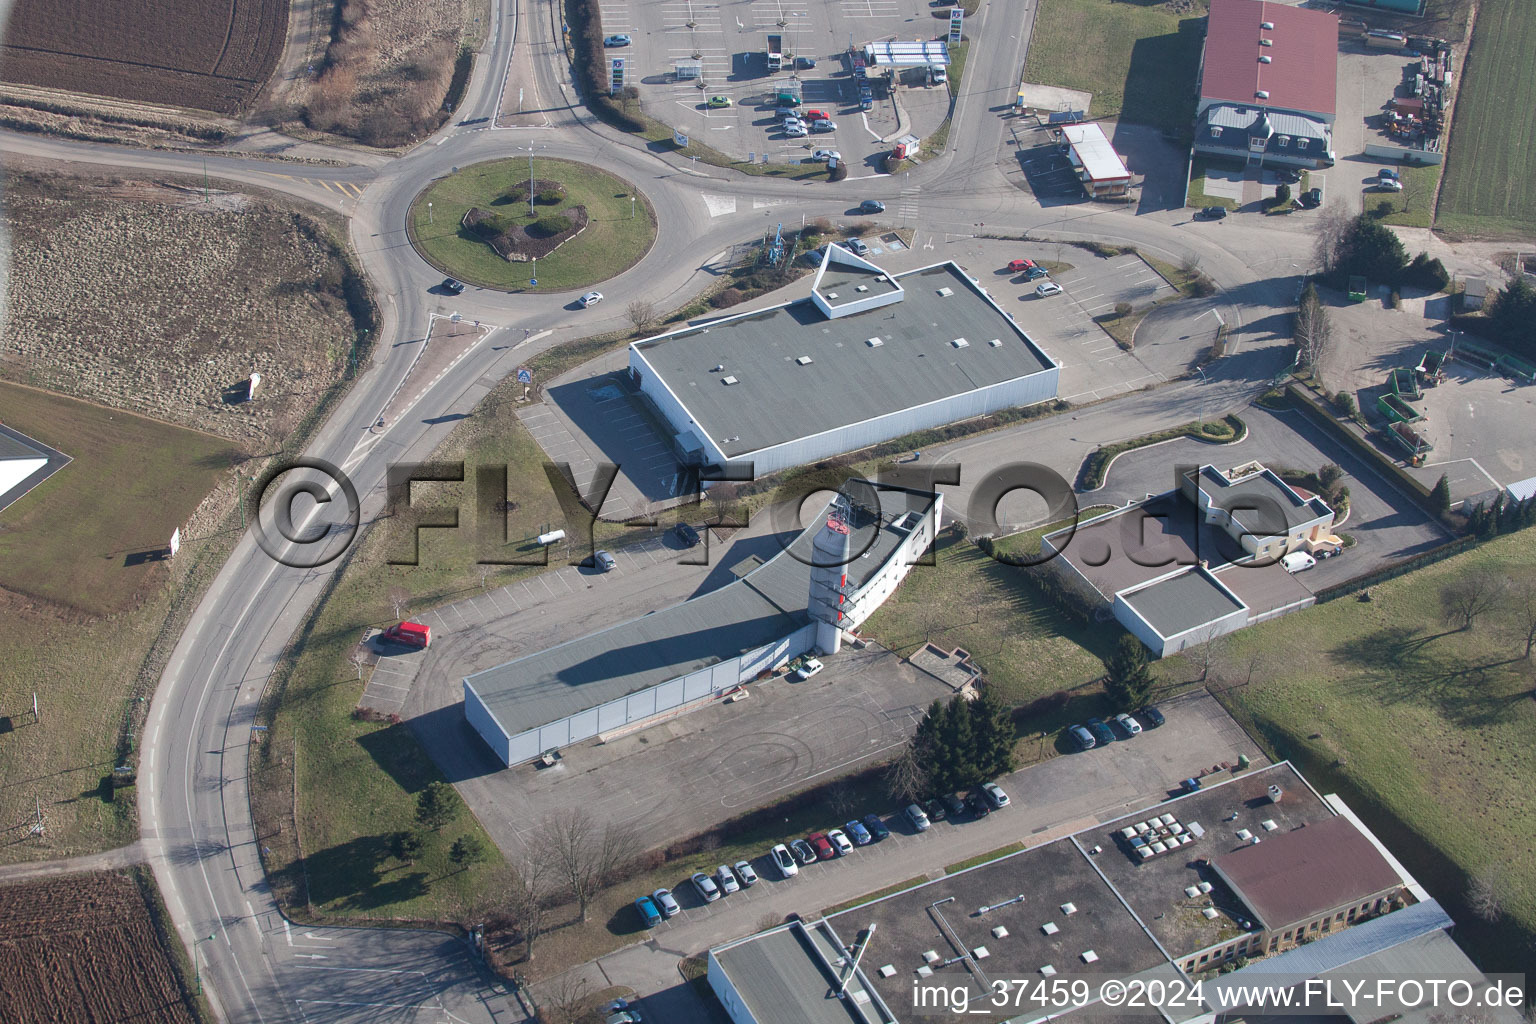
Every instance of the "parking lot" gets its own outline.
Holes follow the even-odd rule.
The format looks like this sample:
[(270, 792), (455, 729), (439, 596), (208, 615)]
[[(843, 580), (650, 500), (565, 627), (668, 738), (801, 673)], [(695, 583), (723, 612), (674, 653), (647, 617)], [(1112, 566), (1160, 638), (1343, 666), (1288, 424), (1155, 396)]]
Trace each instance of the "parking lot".
[[(600, 3), (604, 35), (629, 35), (631, 45), (609, 49), (608, 55), (625, 57), (630, 81), (639, 85), (645, 112), (736, 158), (781, 163), (808, 158), (815, 148), (840, 151), (855, 173), (873, 173), (899, 127), (896, 103), (902, 104), (906, 131), (926, 138), (949, 114), (949, 91), (942, 85), (900, 85), (895, 98), (883, 79), (872, 76), (874, 103), (870, 111), (859, 110), (857, 80), (844, 56), (849, 45), (891, 38), (933, 38), (947, 26), (923, 0), (840, 0), (820, 5), (804, 0), (757, 0), (729, 5), (689, 0), (642, 3), (638, 0), (604, 0)], [(785, 137), (773, 112), (775, 93), (783, 87), (798, 90), (807, 108), (826, 109), (838, 130), (799, 139)], [(767, 56), (768, 35), (781, 35), (785, 57), (783, 69), (771, 72)], [(709, 106), (711, 97), (727, 97), (731, 106)]]

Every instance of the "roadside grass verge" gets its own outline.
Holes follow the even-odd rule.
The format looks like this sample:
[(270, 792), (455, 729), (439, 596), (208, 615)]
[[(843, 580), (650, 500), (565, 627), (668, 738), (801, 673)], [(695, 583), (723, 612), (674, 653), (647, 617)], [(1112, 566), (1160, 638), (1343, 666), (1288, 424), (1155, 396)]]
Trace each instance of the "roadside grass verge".
[[(1530, 663), (1520, 659), (1524, 647), (1510, 635), (1509, 607), (1496, 607), (1463, 632), (1443, 624), (1440, 588), (1483, 568), (1518, 579), (1536, 573), (1536, 533), (1526, 529), (1370, 589), (1370, 602), (1343, 598), (1224, 637), (1212, 671), (1212, 690), (1275, 758), (1292, 758), (1321, 792), (1339, 791), (1458, 921), (1458, 937), (1485, 970), (1522, 970), (1536, 932), (1536, 858), (1528, 839), (1536, 825), (1536, 710)], [(1486, 872), (1503, 906), (1502, 920), (1492, 925), (1467, 909), (1468, 880)]]
[(558, 181), (567, 194), (556, 204), (535, 203), (537, 217), (550, 216), (577, 204), (587, 207), (588, 227), (548, 256), (529, 263), (510, 263), (460, 223), (472, 206), (498, 213), (519, 224), (531, 223), (526, 202), (507, 202), (501, 198), (508, 189), (528, 186), (530, 162), (513, 158), (473, 164), (432, 183), (413, 200), (408, 219), (412, 242), (425, 259), (446, 274), (468, 283), (505, 290), (547, 292), (584, 287), (613, 277), (639, 262), (656, 238), (656, 216), (643, 195), (631, 204), (630, 196), (639, 194), (631, 183), (590, 165), (535, 156), (531, 166), (535, 179)]
[(1114, 459), (1123, 453), (1183, 437), (1220, 444), (1231, 443), (1246, 435), (1246, 426), (1236, 415), (1229, 415), (1220, 420), (1214, 420), (1203, 423), (1193, 422), (1097, 448), (1085, 460), (1078, 478), (1081, 488), (1088, 491), (1096, 490), (1104, 485), (1106, 475)]
[(823, 909), (821, 913), (821, 917), (827, 917), (900, 893), (929, 881), (927, 875), (920, 875), (882, 888)]
[(1189, 14), (1176, 15), (1163, 5), (1146, 6), (1101, 0), (1041, 0), (1023, 73), (1026, 81), (1092, 92), (1091, 117), (1112, 118), (1155, 126), (1169, 132), (1187, 134), (1192, 120), (1196, 72), (1199, 66), (1206, 4), (1197, 0)]
[(1391, 193), (1368, 192), (1363, 206), (1370, 215), (1389, 225), (1428, 228), (1432, 226), (1436, 191), (1440, 184), (1442, 165), (1432, 164), (1420, 166), (1402, 165), (1398, 168), (1404, 187), (1403, 192)]
[(1021, 841), (1016, 841), (1002, 847), (947, 866), (944, 870), (946, 875), (950, 875), (997, 860), (1025, 849), (1025, 844)]
[(1531, 53), (1536, 52), (1536, 5), (1507, 0), (1480, 3), (1469, 49), (1472, 56), (1462, 64), (1446, 170), (1434, 221), (1437, 228), (1468, 235), (1529, 235), (1536, 231), (1536, 195), (1528, 185), (1536, 175), (1536, 152), (1526, 131), (1510, 131), (1508, 110), (1529, 110), (1536, 102), (1536, 77), (1527, 72)]
[[(119, 846), (136, 838), (135, 790), (114, 791), (109, 774), (127, 753), (121, 742), (128, 715), (141, 714), (132, 697), (143, 663), (172, 607), (176, 590), (201, 563), (203, 553), (229, 541), (207, 527), (187, 528), (176, 563), (158, 558), (177, 526), (186, 526), (202, 499), (219, 484), (239, 449), (230, 442), (187, 429), (40, 391), (0, 382), (0, 404), (7, 424), (74, 457), (73, 461), (7, 509), (0, 537), (0, 616), (7, 624), (7, 657), (0, 681), (0, 816), (8, 825), (33, 820), (40, 801), (47, 830), (43, 837), (0, 845), (0, 863), (67, 856)], [(38, 692), (40, 717), (32, 718), (32, 693)]]
[(927, 150), (930, 156), (937, 156), (942, 154), (947, 146), (948, 137), (951, 130), (954, 98), (959, 96), (969, 45), (969, 41), (963, 41), (959, 44), (949, 48), (950, 64), (947, 70), (947, 87), (951, 96), (951, 113), (941, 124), (924, 142), (922, 148)]
[(1040, 554), (1042, 537), (1076, 523), (1080, 524), (1106, 512), (1113, 511), (1116, 506), (1105, 504), (1096, 504), (1082, 507), (1075, 516), (995, 539), (994, 552), (999, 557), (1029, 558)]

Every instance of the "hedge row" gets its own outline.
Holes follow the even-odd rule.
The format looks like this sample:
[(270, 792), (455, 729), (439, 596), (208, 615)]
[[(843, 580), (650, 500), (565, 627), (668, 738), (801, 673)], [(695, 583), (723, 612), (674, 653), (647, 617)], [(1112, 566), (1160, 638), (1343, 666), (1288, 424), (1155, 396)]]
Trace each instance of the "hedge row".
[(1109, 466), (1118, 455), (1144, 447), (1186, 437), (1211, 443), (1226, 444), (1241, 440), (1246, 434), (1246, 424), (1237, 415), (1227, 415), (1223, 420), (1231, 436), (1213, 435), (1197, 423), (1188, 423), (1099, 448), (1086, 458), (1080, 470), (1077, 491), (1091, 491), (1102, 487)]
[(1376, 447), (1343, 424), (1305, 388), (1292, 383), (1286, 388), (1297, 408), (1394, 482), (1398, 483), (1421, 510), (1432, 519), (1441, 522), (1441, 517), (1430, 501), (1430, 490), (1381, 452)]

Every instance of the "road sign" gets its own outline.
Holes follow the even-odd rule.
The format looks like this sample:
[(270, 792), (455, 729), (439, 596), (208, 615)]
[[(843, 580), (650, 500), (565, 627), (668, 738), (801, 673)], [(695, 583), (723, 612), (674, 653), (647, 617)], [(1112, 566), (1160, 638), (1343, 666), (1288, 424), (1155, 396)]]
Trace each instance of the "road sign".
[(178, 553), (180, 545), (180, 536), (179, 527), (177, 527), (171, 536), (169, 545), (170, 555), (173, 557)]
[(537, 286), (537, 278), (531, 278), (529, 282), (530, 286)]
[(686, 147), (689, 143), (689, 137), (680, 130), (674, 129), (674, 143), (679, 147)]
[(617, 95), (625, 85), (625, 59), (621, 57), (615, 57), (611, 59), (610, 76), (610, 95)]
[(525, 366), (519, 366), (516, 371), (516, 378), (518, 382), (526, 384), (532, 382), (533, 376), (530, 369)]
[(961, 42), (964, 11), (962, 7), (952, 7), (948, 42), (952, 45), (956, 45)]

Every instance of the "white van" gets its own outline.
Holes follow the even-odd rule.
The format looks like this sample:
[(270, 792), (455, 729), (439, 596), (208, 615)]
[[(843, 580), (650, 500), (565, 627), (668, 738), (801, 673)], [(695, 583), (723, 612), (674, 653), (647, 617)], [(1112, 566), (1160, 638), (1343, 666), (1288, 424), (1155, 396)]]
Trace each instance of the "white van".
[(947, 71), (944, 65), (929, 65), (929, 78), (930, 84), (945, 84), (947, 81)]
[(1281, 561), (1282, 567), (1289, 573), (1298, 573), (1312, 568), (1317, 564), (1314, 557), (1304, 552), (1297, 551), (1285, 555)]

